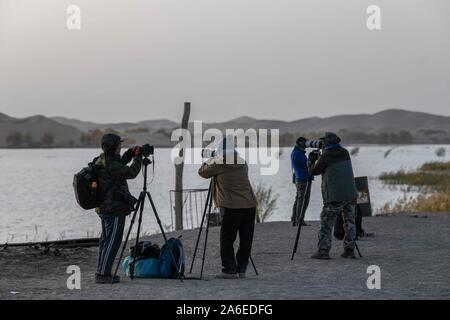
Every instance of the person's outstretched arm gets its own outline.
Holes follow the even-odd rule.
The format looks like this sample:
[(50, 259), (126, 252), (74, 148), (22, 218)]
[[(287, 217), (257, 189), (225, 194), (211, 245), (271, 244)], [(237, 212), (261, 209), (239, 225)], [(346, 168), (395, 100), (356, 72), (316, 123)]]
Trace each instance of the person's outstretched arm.
[(128, 166), (124, 164), (119, 164), (114, 168), (113, 173), (116, 179), (120, 180), (124, 179), (128, 179), (127, 180), (136, 178), (140, 171), (142, 163), (142, 161), (141, 157), (134, 157), (132, 164)]
[(134, 148), (130, 148), (122, 155), (121, 160), (121, 162), (124, 164), (128, 164), (133, 159), (135, 151), (134, 152)]

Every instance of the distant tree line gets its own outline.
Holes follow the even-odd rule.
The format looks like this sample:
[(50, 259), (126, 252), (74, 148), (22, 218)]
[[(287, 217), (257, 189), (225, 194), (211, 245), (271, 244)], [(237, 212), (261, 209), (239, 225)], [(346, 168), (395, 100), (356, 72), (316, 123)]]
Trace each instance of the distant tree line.
[[(416, 135), (412, 135), (409, 131), (401, 131), (397, 133), (383, 133), (377, 134), (344, 130), (339, 130), (337, 133), (341, 138), (344, 143), (349, 144), (400, 144), (423, 143), (450, 143), (450, 139), (444, 131), (428, 130), (419, 130)], [(301, 136), (311, 139), (317, 139), (323, 136), (325, 133), (316, 132), (311, 133), (303, 133), (293, 134), (289, 133), (280, 135), (280, 146), (290, 146), (294, 145), (297, 138)]]
[[(81, 146), (86, 147), (100, 147), (101, 143), (101, 140), (104, 134), (111, 133), (112, 133), (116, 134), (120, 136), (120, 133), (111, 128), (107, 128), (103, 130), (97, 129), (92, 130), (86, 133), (82, 133), (81, 137), (80, 135), (80, 140)], [(132, 138), (127, 140), (127, 145), (131, 145), (136, 143), (135, 142)]]
[[(397, 133), (383, 133), (377, 134), (344, 130), (339, 130), (337, 133), (345, 144), (401, 144), (424, 143), (441, 143), (445, 144), (450, 143), (450, 138), (445, 131), (439, 130), (420, 130), (414, 135), (407, 131), (401, 131)], [(8, 147), (14, 147), (18, 148), (25, 147), (55, 147), (55, 134), (49, 131), (43, 133), (40, 137), (36, 137), (28, 132), (13, 131), (6, 136), (6, 143)], [(102, 136), (107, 133), (114, 133), (120, 135), (120, 133), (110, 128), (101, 130), (99, 129), (92, 130), (81, 134), (78, 141), (71, 140), (64, 143), (59, 142), (57, 146), (70, 147), (78, 146), (83, 147), (100, 147)], [(325, 134), (322, 132), (314, 132), (310, 133), (288, 133), (280, 135), (279, 146), (284, 147), (293, 146), (297, 138), (302, 136), (312, 140), (318, 139)], [(142, 133), (161, 135), (170, 140), (171, 132), (166, 129), (160, 129), (151, 133), (145, 128), (136, 128), (125, 131), (128, 133)], [(128, 139), (125, 145), (132, 145), (136, 144), (135, 139)], [(271, 139), (269, 132), (268, 142), (270, 143)], [(209, 142), (204, 142), (205, 147)], [(246, 146), (249, 146), (247, 139)]]
[[(125, 132), (128, 133), (148, 133), (149, 131), (149, 129), (148, 128), (138, 127), (136, 128), (126, 129)], [(110, 130), (112, 130), (111, 128)]]
[(34, 140), (32, 135), (28, 132), (24, 134), (18, 131), (14, 131), (6, 136), (6, 142), (7, 146), (12, 147), (52, 147), (55, 142), (55, 135), (51, 132), (45, 132), (38, 140)]
[(387, 133), (373, 134), (362, 132), (353, 132), (346, 130), (341, 130), (337, 133), (341, 138), (341, 139), (347, 143), (359, 143), (382, 144), (409, 144), (413, 142), (414, 138), (410, 132), (406, 131), (401, 131), (398, 133)]

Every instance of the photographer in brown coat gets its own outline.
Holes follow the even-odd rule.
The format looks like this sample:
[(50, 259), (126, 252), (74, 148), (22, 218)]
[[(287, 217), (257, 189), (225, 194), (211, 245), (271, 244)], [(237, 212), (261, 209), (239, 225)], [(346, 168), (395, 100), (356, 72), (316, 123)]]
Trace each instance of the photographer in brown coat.
[[(220, 209), (221, 221), (220, 243), (221, 257), (223, 267), (222, 272), (216, 277), (226, 279), (245, 278), (246, 271), (250, 257), (253, 238), (257, 201), (248, 177), (248, 165), (238, 154), (234, 148), (226, 146), (226, 140), (225, 138), (215, 156), (205, 162), (201, 167), (198, 172), (201, 177), (208, 179), (213, 178), (213, 197), (215, 205)], [(238, 233), (240, 241), (238, 250), (236, 256), (234, 252), (234, 243)]]

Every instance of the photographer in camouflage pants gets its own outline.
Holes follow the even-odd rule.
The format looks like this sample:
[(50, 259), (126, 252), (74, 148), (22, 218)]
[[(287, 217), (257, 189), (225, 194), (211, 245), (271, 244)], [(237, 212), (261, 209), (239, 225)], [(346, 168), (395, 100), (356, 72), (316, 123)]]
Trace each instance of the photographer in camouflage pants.
[(345, 233), (344, 242), (344, 251), (341, 256), (345, 258), (355, 258), (355, 240), (356, 236), (355, 217), (355, 208), (357, 196), (357, 191), (350, 156), (347, 150), (340, 145), (340, 139), (336, 134), (328, 132), (321, 140), (324, 142), (324, 149), (320, 157), (314, 151), (309, 155), (308, 164), (309, 171), (311, 175), (322, 175), (322, 194), (324, 206), (321, 215), (321, 224), (319, 235), (318, 252), (311, 257), (317, 259), (330, 259), (329, 252), (331, 248), (332, 238), (332, 229), (339, 214), (343, 215)]

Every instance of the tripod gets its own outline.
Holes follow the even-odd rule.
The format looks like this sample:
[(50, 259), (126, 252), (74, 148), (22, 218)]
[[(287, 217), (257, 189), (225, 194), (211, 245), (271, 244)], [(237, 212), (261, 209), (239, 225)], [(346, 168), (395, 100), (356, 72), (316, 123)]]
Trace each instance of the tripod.
[[(291, 261), (294, 260), (294, 257), (297, 252), (300, 236), (302, 225), (303, 225), (306, 211), (304, 208), (306, 200), (306, 193), (311, 186), (312, 182), (312, 180), (308, 180), (305, 191), (303, 194), (302, 198), (301, 215), (299, 223), (295, 242), (293, 252), (291, 257)], [(355, 239), (355, 247), (357, 251), (361, 259), (362, 255), (358, 246)]]
[[(197, 239), (193, 256), (191, 264), (189, 273), (191, 274), (192, 272), (196, 257), (199, 243), (202, 232), (206, 214), (208, 214), (206, 229), (205, 241), (203, 251), (202, 261), (201, 268), (200, 279), (203, 279), (203, 274), (207, 245), (209, 232), (210, 220), (212, 209), (212, 192), (215, 181), (215, 178), (213, 177), (210, 182), (203, 214)], [(253, 260), (250, 255), (250, 260), (254, 269), (256, 275), (259, 275)]]
[[(149, 200), (155, 217), (159, 226), (164, 239), (166, 245), (168, 246), (171, 253), (173, 263), (177, 268), (176, 277), (180, 279), (181, 283), (183, 280), (183, 276), (180, 271), (181, 263), (179, 267), (173, 254), (172, 249), (168, 244), (168, 241), (152, 198), (151, 194), (147, 190), (147, 179), (148, 165), (153, 162), (148, 157), (144, 157), (142, 161), (144, 166), (144, 181), (143, 188), (138, 199), (126, 237), (125, 241), (123, 244), (121, 252), (118, 263), (115, 270), (114, 275), (115, 277), (117, 275), (118, 269), (128, 242), (138, 211), (139, 211), (139, 216), (136, 240), (135, 243), (135, 249), (138, 247), (140, 233), (145, 201), (147, 197)], [(134, 279), (134, 275), (135, 265), (137, 250), (135, 250), (133, 250), (133, 254), (129, 268), (130, 276), (131, 279)]]
[(306, 194), (311, 186), (312, 182), (312, 180), (308, 179), (305, 191), (302, 196), (301, 215), (299, 221), (299, 223), (295, 242), (293, 252), (291, 257), (291, 261), (294, 260), (294, 257), (297, 252), (300, 236), (302, 225), (303, 225), (305, 216), (306, 210), (304, 210), (306, 199)]

